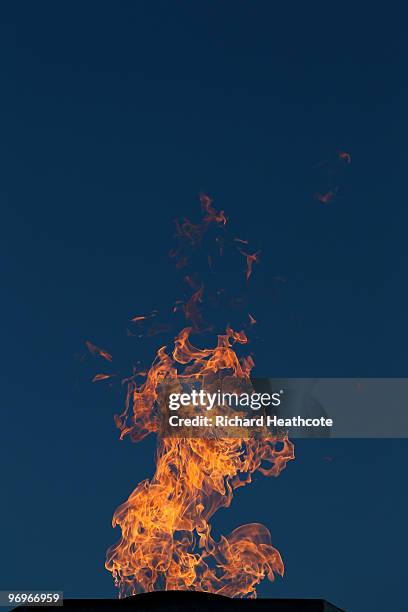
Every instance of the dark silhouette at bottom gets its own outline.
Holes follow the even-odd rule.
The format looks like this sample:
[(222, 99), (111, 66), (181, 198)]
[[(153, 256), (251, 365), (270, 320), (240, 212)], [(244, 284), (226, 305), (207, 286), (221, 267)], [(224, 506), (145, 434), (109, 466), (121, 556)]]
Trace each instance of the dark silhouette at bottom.
[[(63, 608), (55, 606), (46, 606), (55, 610), (63, 612), (64, 607), (74, 611), (93, 612), (97, 610), (119, 610), (125, 608), (130, 608), (138, 612), (157, 612), (161, 611), (172, 612), (259, 612), (345, 612), (322, 599), (232, 599), (224, 596), (194, 591), (158, 591), (152, 593), (140, 594), (120, 600), (104, 599), (64, 599)], [(17, 610), (34, 610), (37, 606), (18, 606)]]

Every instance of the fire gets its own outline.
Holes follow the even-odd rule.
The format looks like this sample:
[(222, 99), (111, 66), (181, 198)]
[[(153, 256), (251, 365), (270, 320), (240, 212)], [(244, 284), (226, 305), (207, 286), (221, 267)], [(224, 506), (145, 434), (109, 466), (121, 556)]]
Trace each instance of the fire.
[(108, 379), (113, 377), (114, 376), (113, 374), (99, 373), (100, 374), (96, 374), (93, 379), (92, 382), (95, 382)]
[(194, 329), (197, 331), (202, 323), (202, 316), (200, 310), (200, 306), (203, 297), (204, 287), (202, 286), (194, 292), (191, 297), (186, 303), (183, 308), (184, 310), (185, 318), (193, 323)]
[[(218, 509), (230, 506), (234, 490), (251, 482), (252, 475), (257, 471), (267, 476), (277, 476), (294, 456), (293, 445), (288, 439), (271, 436), (215, 437), (208, 438), (168, 437), (161, 434), (159, 412), (160, 404), (164, 401), (163, 388), (177, 388), (183, 381), (214, 376), (231, 376), (250, 384), (250, 376), (254, 363), (251, 355), (239, 357), (235, 346), (248, 343), (247, 335), (228, 326), (212, 348), (198, 348), (189, 339), (197, 329), (198, 305), (202, 299), (202, 285), (183, 306), (185, 315), (193, 324), (182, 329), (176, 337), (171, 352), (165, 345), (158, 349), (156, 357), (141, 384), (136, 383), (136, 374), (127, 380), (127, 392), (124, 412), (114, 417), (122, 439), (128, 436), (136, 442), (155, 432), (158, 440), (155, 472), (152, 478), (141, 482), (126, 501), (115, 512), (112, 525), (121, 529), (121, 539), (108, 550), (105, 566), (113, 575), (121, 597), (158, 590), (199, 590), (235, 597), (256, 597), (256, 587), (266, 575), (272, 582), (276, 574), (283, 576), (284, 566), (279, 552), (273, 547), (268, 529), (257, 523), (241, 526), (217, 540), (212, 535), (211, 520)], [(217, 212), (208, 196), (201, 196), (204, 218), (200, 225), (185, 220), (177, 226), (187, 241), (201, 240), (209, 224), (226, 225), (224, 211)]]
[(99, 356), (110, 362), (112, 361), (112, 355), (111, 355), (106, 351), (105, 350), (100, 348), (89, 341), (86, 341), (85, 343), (89, 351), (92, 355)]
[(336, 189), (334, 190), (330, 190), (322, 194), (323, 193), (316, 193), (315, 195), (317, 199), (321, 202), (326, 204), (332, 202), (336, 195), (337, 191)]
[(351, 157), (350, 153), (343, 151), (339, 151), (338, 154), (339, 159), (344, 161), (349, 164), (351, 163)]
[(255, 263), (259, 263), (259, 257), (260, 253), (259, 251), (255, 253), (251, 254), (249, 254), (241, 250), (241, 254), (245, 256), (246, 260), (246, 274), (245, 272), (246, 280), (248, 281), (253, 271), (253, 264)]

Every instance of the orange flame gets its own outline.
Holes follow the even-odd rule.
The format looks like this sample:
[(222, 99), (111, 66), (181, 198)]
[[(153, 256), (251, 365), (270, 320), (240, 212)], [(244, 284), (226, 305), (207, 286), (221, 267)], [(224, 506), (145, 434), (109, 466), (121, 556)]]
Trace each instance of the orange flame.
[(343, 151), (339, 151), (338, 154), (339, 159), (344, 161), (349, 164), (351, 163), (351, 155), (347, 152)]
[(89, 351), (92, 355), (99, 356), (105, 359), (106, 360), (111, 362), (113, 358), (112, 357), (108, 352), (98, 347), (92, 343), (88, 341), (85, 342), (85, 343)]
[[(224, 226), (227, 221), (224, 211), (218, 211), (213, 207), (211, 198), (207, 195), (201, 193), (200, 199), (202, 210), (206, 213), (201, 222), (196, 224), (187, 219), (179, 220), (176, 221), (176, 229), (178, 235), (187, 239), (191, 245), (198, 245), (201, 241), (202, 237), (210, 225), (214, 223), (219, 226)], [(182, 257), (176, 265), (179, 267), (183, 267), (187, 264), (188, 258)], [(171, 257), (177, 257), (179, 253), (173, 250), (169, 253)]]
[[(122, 535), (118, 543), (110, 548), (107, 554), (106, 567), (113, 575), (121, 597), (144, 591), (163, 589), (193, 589), (233, 596), (256, 596), (255, 586), (266, 576), (272, 581), (275, 573), (283, 576), (284, 566), (279, 553), (272, 545), (269, 531), (263, 525), (251, 524), (237, 528), (231, 534), (216, 541), (211, 535), (210, 519), (219, 508), (230, 506), (235, 489), (251, 482), (252, 474), (257, 470), (267, 476), (277, 476), (294, 456), (292, 443), (285, 438), (279, 440), (272, 435), (259, 439), (254, 437), (214, 439), (180, 438), (161, 438), (159, 442), (156, 471), (151, 481), (146, 480), (140, 483), (127, 501), (116, 510), (112, 525), (121, 527)], [(128, 388), (128, 398), (124, 413), (115, 417), (122, 437), (129, 435), (135, 441), (140, 440), (151, 432), (159, 430), (156, 405), (159, 399), (158, 385), (166, 381), (173, 384), (180, 380), (222, 371), (241, 378), (248, 378), (253, 364), (252, 358), (239, 359), (230, 342), (247, 343), (246, 334), (227, 328), (225, 335), (219, 335), (217, 346), (211, 349), (200, 349), (193, 346), (189, 339), (191, 328), (184, 328), (177, 337), (172, 356), (167, 355), (166, 346), (158, 350), (156, 359), (147, 374), (145, 382), (138, 388), (132, 380)], [(276, 448), (279, 441), (283, 448)]]
[(116, 375), (112, 374), (100, 373), (98, 374), (96, 374), (92, 380), (92, 382), (95, 382), (108, 379), (113, 377)]
[(202, 286), (194, 292), (190, 298), (183, 307), (185, 316), (186, 319), (191, 321), (195, 330), (199, 329), (202, 322), (202, 316), (199, 305), (202, 301), (204, 289), (204, 287)]
[(323, 193), (316, 193), (315, 196), (320, 202), (325, 203), (330, 203), (335, 197), (337, 192), (336, 188), (335, 190), (330, 190), (322, 194)]
[(203, 210), (207, 213), (203, 220), (204, 225), (208, 225), (209, 223), (214, 222), (220, 225), (225, 225), (227, 221), (224, 211), (217, 212), (215, 208), (212, 205), (212, 200), (209, 196), (205, 194), (200, 194), (200, 200)]
[(253, 264), (255, 263), (259, 263), (259, 257), (260, 253), (259, 251), (255, 253), (251, 254), (248, 254), (243, 251), (240, 252), (246, 257), (247, 268), (246, 266), (246, 280), (248, 281), (253, 271)]
[[(251, 482), (253, 474), (257, 471), (266, 476), (278, 476), (294, 456), (293, 444), (285, 437), (277, 437), (268, 432), (263, 436), (246, 435), (242, 437), (165, 437), (160, 430), (159, 407), (164, 400), (163, 389), (177, 389), (185, 381), (213, 375), (232, 376), (250, 383), (250, 376), (254, 363), (251, 356), (238, 357), (234, 344), (246, 345), (248, 341), (244, 331), (235, 331), (229, 326), (213, 348), (197, 348), (190, 340), (191, 333), (197, 330), (201, 320), (199, 307), (203, 294), (203, 284), (194, 289), (192, 279), (186, 279), (195, 292), (183, 307), (186, 318), (191, 321), (191, 326), (183, 328), (176, 337), (171, 354), (165, 345), (157, 350), (156, 357), (140, 384), (136, 384), (136, 374), (126, 380), (127, 390), (124, 411), (114, 418), (122, 439), (128, 436), (136, 443), (151, 433), (158, 433), (158, 443), (155, 472), (152, 478), (141, 482), (126, 501), (114, 513), (112, 525), (121, 529), (120, 540), (108, 550), (105, 566), (113, 575), (120, 597), (158, 590), (199, 590), (235, 597), (256, 597), (256, 587), (265, 576), (272, 582), (276, 574), (283, 576), (284, 567), (280, 554), (272, 545), (269, 530), (258, 522), (242, 526), (217, 540), (212, 535), (211, 520), (217, 510), (231, 505), (234, 490)], [(194, 224), (187, 220), (177, 224), (178, 232), (194, 246), (210, 223), (226, 225), (225, 212), (216, 212), (209, 196), (200, 196), (204, 216), (202, 224)], [(251, 274), (253, 263), (258, 261), (256, 253), (247, 256), (247, 280)], [(251, 323), (256, 321), (249, 315)]]

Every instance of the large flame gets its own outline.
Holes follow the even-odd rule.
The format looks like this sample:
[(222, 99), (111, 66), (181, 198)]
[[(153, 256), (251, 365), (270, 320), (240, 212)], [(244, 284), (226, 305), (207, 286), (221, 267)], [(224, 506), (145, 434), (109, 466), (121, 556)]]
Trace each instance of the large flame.
[[(257, 523), (241, 526), (216, 541), (211, 534), (211, 520), (218, 508), (230, 506), (234, 490), (251, 482), (252, 474), (257, 471), (267, 476), (278, 476), (288, 461), (294, 458), (293, 445), (287, 438), (277, 438), (273, 436), (215, 437), (210, 438), (166, 437), (160, 434), (159, 409), (162, 385), (175, 386), (184, 380), (199, 379), (210, 375), (229, 376), (249, 382), (253, 361), (250, 356), (239, 358), (234, 348), (235, 343), (247, 344), (245, 332), (237, 332), (229, 327), (213, 348), (198, 349), (190, 341), (190, 334), (196, 330), (197, 306), (202, 296), (201, 285), (184, 307), (186, 318), (193, 321), (193, 326), (184, 328), (177, 336), (171, 354), (164, 345), (157, 352), (156, 358), (140, 385), (136, 375), (127, 380), (127, 397), (124, 412), (114, 418), (123, 438), (128, 435), (136, 443), (152, 432), (158, 435), (156, 469), (152, 479), (142, 481), (114, 514), (113, 525), (121, 528), (121, 538), (107, 553), (106, 568), (112, 572), (121, 597), (149, 591), (176, 589), (198, 590), (238, 597), (256, 597), (256, 587), (266, 575), (271, 582), (276, 574), (283, 575), (284, 567), (280, 554), (272, 545), (269, 529)], [(207, 196), (202, 196), (201, 201), (205, 215), (202, 224), (195, 225), (186, 220), (178, 225), (179, 232), (192, 241), (200, 240), (209, 224), (225, 225), (226, 219), (223, 212), (218, 213)], [(183, 253), (179, 259), (187, 259)]]

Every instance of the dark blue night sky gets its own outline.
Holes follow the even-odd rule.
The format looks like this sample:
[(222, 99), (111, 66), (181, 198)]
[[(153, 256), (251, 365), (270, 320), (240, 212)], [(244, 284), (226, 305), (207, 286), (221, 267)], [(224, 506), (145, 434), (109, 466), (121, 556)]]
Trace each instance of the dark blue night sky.
[[(88, 339), (116, 355), (123, 371), (134, 361), (151, 362), (155, 344), (125, 336), (130, 316), (167, 305), (178, 295), (168, 255), (176, 217), (199, 215), (199, 192), (208, 192), (233, 222), (236, 231), (262, 250), (262, 263), (255, 271), (265, 290), (257, 308), (259, 343), (253, 347), (259, 376), (407, 377), (407, 209), (406, 194), (407, 135), (406, 38), (403, 15), (392, 12), (391, 5), (347, 8), (346, 3), (235, 2), (23, 2), (3, 4), (0, 10), (1, 81), (1, 179), (2, 365), (0, 369), (4, 420), (0, 435), (2, 484), (0, 589), (62, 589), (67, 597), (116, 597), (111, 575), (104, 569), (105, 550), (119, 538), (109, 524), (114, 510), (154, 468), (154, 440), (149, 438), (138, 445), (119, 441), (113, 418), (124, 400), (118, 390), (103, 383), (92, 385), (89, 360), (79, 360)], [(259, 596), (325, 597), (349, 612), (407, 611), (406, 473), (408, 446), (405, 440), (307, 441), (296, 443), (296, 458), (275, 481), (258, 475), (251, 486), (238, 490), (232, 507), (217, 514), (214, 529), (226, 533), (243, 522), (266, 523), (286, 564), (285, 578), (260, 586)], [(351, 152), (352, 164), (327, 178), (338, 150)], [(315, 192), (338, 185), (337, 195), (328, 205), (315, 200)]]

